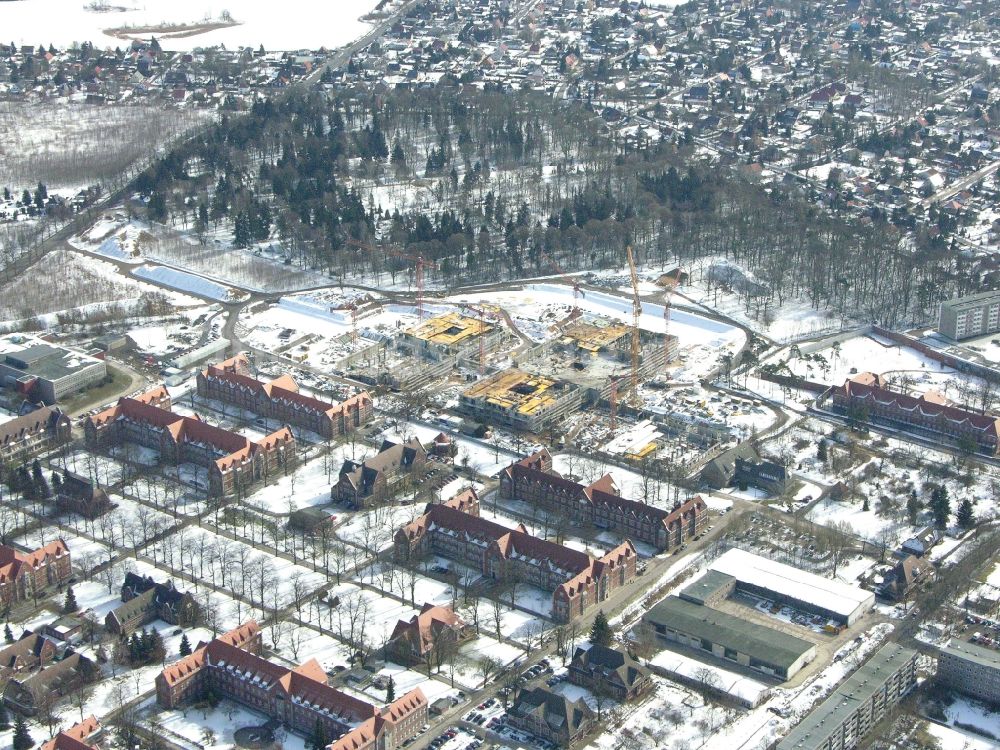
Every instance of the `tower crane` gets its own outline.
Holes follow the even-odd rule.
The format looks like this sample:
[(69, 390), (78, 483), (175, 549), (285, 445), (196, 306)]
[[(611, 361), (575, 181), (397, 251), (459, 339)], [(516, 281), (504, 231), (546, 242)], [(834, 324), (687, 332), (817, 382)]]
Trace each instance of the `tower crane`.
[[(414, 274), (416, 290), (416, 308), (419, 321), (424, 318), (424, 268), (437, 269), (437, 265), (434, 261), (426, 259), (421, 255), (414, 255), (402, 252), (391, 247), (384, 247), (384, 251), (391, 255), (414, 263)], [(346, 238), (345, 243), (350, 246), (375, 254), (380, 252), (379, 248), (352, 238)]]
[(578, 280), (564, 271), (560, 265), (546, 253), (540, 249), (540, 257), (565, 281), (570, 284), (573, 290), (574, 303), (573, 304), (572, 315), (575, 319), (580, 312), (577, 302), (578, 299), (584, 295)]
[(631, 283), (633, 290), (633, 307), (631, 339), (631, 371), (630, 394), (633, 403), (638, 404), (639, 400), (638, 386), (639, 376), (640, 342), (639, 324), (642, 308), (639, 290), (639, 280), (632, 248), (627, 246), (627, 259), (629, 267)]

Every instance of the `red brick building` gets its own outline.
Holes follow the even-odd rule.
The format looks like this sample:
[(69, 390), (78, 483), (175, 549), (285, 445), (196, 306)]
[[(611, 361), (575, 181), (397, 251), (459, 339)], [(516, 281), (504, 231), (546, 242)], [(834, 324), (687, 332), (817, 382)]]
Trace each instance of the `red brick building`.
[(314, 658), (292, 669), (271, 662), (260, 656), (261, 636), (256, 622), (250, 622), (200, 647), (190, 655), (164, 669), (156, 679), (157, 700), (164, 708), (175, 708), (209, 690), (219, 696), (227, 697), (260, 712), (298, 732), (311, 733), (318, 722), (330, 736), (338, 738), (343, 747), (366, 748), (378, 744), (379, 750), (393, 750), (418, 733), (427, 720), (428, 702), (418, 688), (382, 709), (327, 684), (327, 675)]
[(102, 727), (96, 718), (92, 715), (68, 729), (61, 731), (50, 740), (41, 745), (40, 750), (99, 750), (98, 742), (102, 734)]
[(96, 447), (132, 442), (159, 451), (161, 460), (174, 464), (189, 462), (208, 468), (209, 490), (213, 496), (227, 496), (248, 488), (258, 481), (279, 473), (296, 461), (295, 441), (288, 427), (283, 427), (256, 443), (236, 433), (209, 424), (196, 417), (181, 416), (169, 410), (170, 402), (165, 389), (159, 388), (135, 398), (121, 398), (117, 405), (88, 418), (85, 424), (85, 434), (88, 446)]
[(388, 649), (401, 664), (414, 664), (423, 660), (436, 649), (441, 642), (448, 641), (456, 644), (471, 637), (472, 633), (468, 625), (450, 607), (436, 606), (428, 603), (423, 606), (420, 612), (409, 620), (398, 620), (390, 638)]
[(553, 468), (551, 455), (544, 448), (504, 469), (500, 477), (500, 491), (503, 498), (523, 501), (562, 514), (571, 522), (614, 531), (632, 539), (647, 543), (662, 551), (668, 551), (702, 533), (707, 523), (707, 505), (698, 495), (669, 510), (622, 498), (611, 475), (606, 474), (588, 486), (562, 477)]
[(834, 409), (862, 422), (881, 423), (923, 434), (933, 439), (942, 439), (952, 444), (966, 443), (977, 451), (989, 455), (1000, 454), (1000, 418), (950, 404), (937, 392), (929, 392), (917, 397), (891, 390), (881, 376), (871, 373), (861, 373), (849, 379), (841, 386), (833, 386), (821, 397), (821, 401), (828, 401)]
[(58, 539), (32, 552), (24, 553), (5, 545), (0, 545), (0, 605), (6, 606), (28, 600), (51, 586), (60, 586), (68, 581), (72, 574), (70, 551), (63, 540)]
[(216, 365), (211, 365), (197, 375), (197, 393), (204, 398), (214, 399), (261, 416), (312, 431), (327, 439), (333, 439), (344, 435), (369, 421), (373, 414), (373, 400), (367, 392), (361, 392), (338, 404), (332, 404), (300, 393), (298, 385), (290, 375), (284, 375), (267, 383), (252, 377), (250, 364), (246, 356), (241, 353)]
[[(635, 579), (637, 552), (628, 540), (597, 559), (583, 552), (533, 536), (520, 524), (515, 530), (478, 517), (478, 502), (471, 502), (467, 491), (446, 503), (429, 505), (424, 515), (396, 531), (394, 553), (397, 560), (403, 562), (428, 554), (436, 554), (480, 569), (484, 577), (498, 582), (515, 581), (553, 592), (552, 614), (556, 620), (568, 622), (583, 614), (588, 608), (605, 600), (615, 590)], [(474, 510), (465, 513), (460, 507)]]

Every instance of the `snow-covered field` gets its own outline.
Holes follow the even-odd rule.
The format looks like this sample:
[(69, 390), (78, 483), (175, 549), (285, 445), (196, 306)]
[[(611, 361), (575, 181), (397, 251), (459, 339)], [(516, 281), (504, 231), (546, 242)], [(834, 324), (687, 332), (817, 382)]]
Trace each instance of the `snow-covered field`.
[(189, 24), (217, 18), (226, 9), (239, 25), (192, 36), (164, 39), (162, 34), (156, 34), (165, 49), (182, 50), (224, 44), (228, 48), (264, 46), (267, 50), (289, 50), (331, 48), (346, 44), (367, 31), (369, 27), (357, 19), (377, 6), (377, 0), (340, 0), (328, 3), (293, 3), (276, 12), (273, 5), (262, 0), (246, 0), (232, 4), (208, 5), (200, 0), (171, 0), (167, 2), (138, 2), (134, 0), (116, 0), (109, 6), (127, 8), (121, 12), (91, 12), (82, 0), (22, 0), (0, 3), (0, 24), (9, 40), (20, 44), (69, 46), (74, 42), (92, 41), (98, 48), (123, 46), (122, 40), (104, 33), (104, 29), (165, 23)]
[(230, 302), (239, 301), (246, 298), (246, 294), (239, 290), (191, 273), (161, 266), (146, 265), (133, 271), (133, 275), (143, 278), (152, 280), (178, 290), (193, 293), (202, 297), (224, 302)]

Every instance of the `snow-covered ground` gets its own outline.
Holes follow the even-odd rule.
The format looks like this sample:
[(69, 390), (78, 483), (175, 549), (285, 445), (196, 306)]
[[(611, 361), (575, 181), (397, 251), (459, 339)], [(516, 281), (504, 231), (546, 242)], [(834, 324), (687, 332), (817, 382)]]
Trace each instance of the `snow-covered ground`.
[(290, 50), (331, 48), (346, 44), (364, 33), (369, 27), (358, 19), (377, 6), (377, 0), (341, 0), (326, 4), (304, 3), (291, 4), (275, 14), (273, 5), (262, 0), (245, 0), (236, 4), (209, 6), (199, 0), (173, 0), (166, 2), (143, 3), (132, 0), (116, 0), (108, 5), (123, 11), (93, 12), (81, 0), (21, 0), (17, 2), (0, 3), (0, 24), (9, 40), (19, 44), (69, 46), (76, 42), (91, 41), (99, 48), (125, 46), (122, 40), (104, 33), (106, 29), (127, 26), (144, 26), (164, 23), (189, 24), (218, 18), (227, 8), (238, 25), (192, 36), (165, 39), (161, 33), (156, 34), (165, 49), (184, 50), (223, 44), (228, 48), (264, 46), (267, 50)]
[(141, 278), (149, 279), (178, 290), (193, 293), (202, 297), (224, 302), (235, 302), (246, 298), (246, 293), (234, 288), (185, 271), (154, 265), (146, 265), (136, 269), (131, 273)]
[(715, 676), (714, 686), (730, 695), (754, 705), (768, 695), (770, 689), (765, 684), (745, 676), (687, 656), (677, 651), (665, 649), (649, 660), (651, 664), (690, 679), (704, 679), (706, 672)]

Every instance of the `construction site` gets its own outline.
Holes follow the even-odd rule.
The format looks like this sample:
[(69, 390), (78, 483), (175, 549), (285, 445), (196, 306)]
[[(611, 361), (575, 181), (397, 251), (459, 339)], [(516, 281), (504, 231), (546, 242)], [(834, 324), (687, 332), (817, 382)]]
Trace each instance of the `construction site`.
[(576, 411), (583, 403), (583, 389), (571, 383), (562, 382), (515, 368), (511, 368), (482, 379), (461, 394), (459, 406), (463, 412), (481, 422), (492, 425), (497, 424), (534, 433), (538, 433), (557, 424)]

